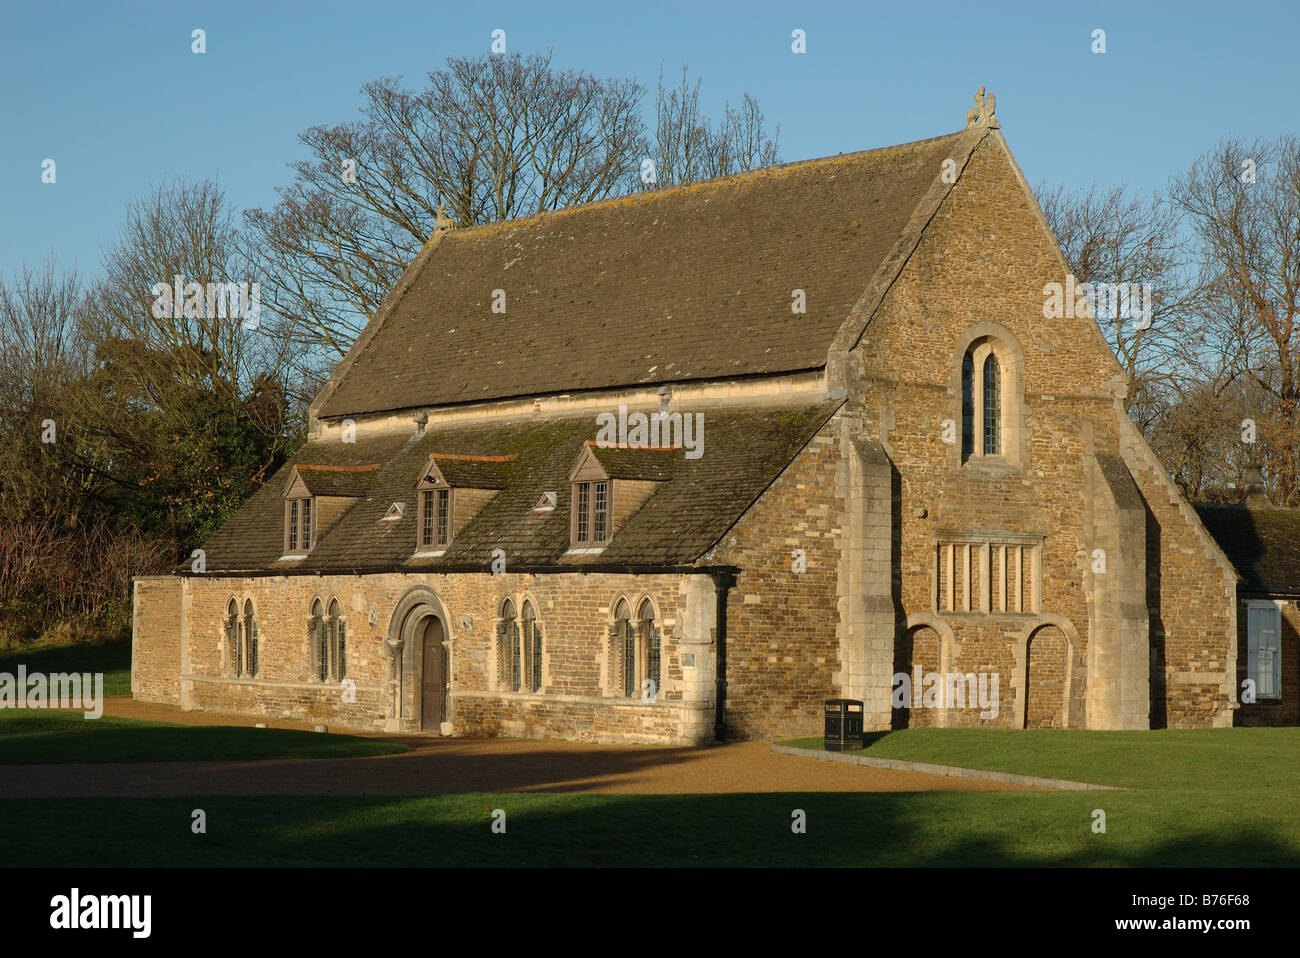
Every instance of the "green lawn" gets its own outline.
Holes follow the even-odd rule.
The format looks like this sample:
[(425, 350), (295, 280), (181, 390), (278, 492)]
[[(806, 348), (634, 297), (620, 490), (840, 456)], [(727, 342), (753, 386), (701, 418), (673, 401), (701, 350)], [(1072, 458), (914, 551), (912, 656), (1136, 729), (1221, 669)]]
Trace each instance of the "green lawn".
[(47, 674), (63, 672), (100, 673), (104, 674), (103, 695), (108, 696), (127, 696), (131, 694), (130, 683), (131, 641), (126, 640), (88, 644), (49, 646), (38, 646), (28, 649), (0, 653), (0, 671), (16, 675), (19, 664), (24, 665), (28, 673), (39, 672)]
[(106, 717), (96, 720), (84, 719), (80, 713), (0, 710), (0, 764), (59, 764), (63, 763), (277, 759), (290, 758), (336, 758), (392, 754), (410, 750), (403, 745), (352, 736), (280, 729), (218, 726), (190, 726)]
[[(317, 866), (492, 865), (985, 866), (1300, 866), (1300, 729), (1243, 729), (1125, 732), (920, 729), (873, 735), (862, 754), (1124, 786), (1121, 792), (993, 792), (646, 796), (543, 793), (422, 797), (316, 796), (0, 800), (0, 840), (13, 850), (5, 861), (48, 865)], [(0, 763), (340, 757), (402, 751), (404, 746), (353, 737), (271, 729), (185, 726), (106, 717), (88, 722), (80, 713), (0, 709)], [(129, 647), (118, 645), (49, 648), (0, 657), (0, 670), (106, 672), (105, 694), (127, 693)], [(507, 834), (492, 834), (490, 808), (507, 811)], [(191, 833), (191, 811), (199, 807), (207, 813), (207, 834)], [(794, 808), (807, 814), (807, 834), (797, 835), (789, 828)], [(1106, 832), (1094, 833), (1095, 810), (1105, 811)], [(672, 750), (647, 748), (647, 754), (674, 761)], [(820, 749), (820, 738), (787, 743)]]
[[(1078, 793), (927, 793), (632, 796), (516, 793), (415, 798), (353, 797), (202, 797), (175, 799), (57, 799), (0, 801), (0, 838), (12, 852), (8, 861), (56, 866), (572, 866), (1057, 866), (1298, 866), (1300, 855), (1294, 818), (1280, 835), (1278, 820), (1229, 799), (1172, 805), (1163, 794), (1108, 793), (1103, 799)], [(797, 836), (789, 828), (794, 808), (807, 813), (807, 834)], [(506, 811), (507, 834), (492, 834), (490, 808)], [(191, 812), (200, 807), (207, 815), (207, 834), (191, 833)], [(1091, 833), (1092, 810), (1107, 811), (1107, 834)]]
[[(0, 764), (32, 764), (198, 760), (249, 760), (291, 758), (331, 758), (390, 754), (409, 750), (405, 746), (350, 736), (290, 730), (216, 726), (194, 726), (110, 717), (88, 719), (79, 711), (0, 708)], [(0, 655), (0, 671), (16, 675), (20, 663), (31, 673), (103, 672), (104, 678), (103, 696), (130, 695), (130, 641), (41, 647)]]
[[(13, 849), (12, 862), (39, 858), (47, 865), (85, 865), (87, 848), (95, 848), (94, 865), (405, 866), (415, 865), (518, 866), (947, 866), (1300, 866), (1300, 812), (1294, 799), (1300, 785), (1300, 729), (1143, 732), (1024, 732), (981, 730), (914, 730), (879, 736), (870, 753), (1125, 785), (1133, 791), (699, 795), (661, 796), (521, 793), (432, 797), (278, 796), (159, 799), (56, 799), (0, 801), (0, 840)], [(189, 830), (194, 808), (206, 811), (208, 832), (197, 836)], [(492, 834), (490, 808), (506, 810), (507, 833)], [(791, 832), (792, 810), (806, 812), (807, 834)], [(1092, 831), (1098, 808), (1107, 816), (1105, 834)]]
[[(1300, 795), (1300, 728), (1124, 731), (957, 729), (922, 729), (866, 735), (867, 747), (849, 754), (1025, 774), (1124, 787), (1173, 790), (1200, 789), (1264, 792), (1288, 790)], [(820, 737), (786, 741), (784, 745), (821, 750), (824, 742)]]

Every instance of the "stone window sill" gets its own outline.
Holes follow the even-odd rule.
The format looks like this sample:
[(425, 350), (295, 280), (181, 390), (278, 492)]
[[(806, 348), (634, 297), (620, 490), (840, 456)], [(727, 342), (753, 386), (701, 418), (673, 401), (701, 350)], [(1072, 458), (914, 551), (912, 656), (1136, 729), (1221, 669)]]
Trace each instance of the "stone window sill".
[(982, 478), (1001, 478), (1017, 474), (1023, 471), (1019, 464), (1011, 462), (1001, 455), (971, 455), (960, 467), (974, 476)]

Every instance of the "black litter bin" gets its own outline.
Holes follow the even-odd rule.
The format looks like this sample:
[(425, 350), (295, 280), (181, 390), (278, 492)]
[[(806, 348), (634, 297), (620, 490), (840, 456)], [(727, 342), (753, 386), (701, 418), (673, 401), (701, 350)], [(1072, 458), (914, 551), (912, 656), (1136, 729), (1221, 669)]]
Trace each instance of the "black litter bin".
[(863, 702), (859, 700), (841, 699), (832, 699), (825, 702), (825, 727), (824, 748), (829, 751), (859, 750), (863, 745)]

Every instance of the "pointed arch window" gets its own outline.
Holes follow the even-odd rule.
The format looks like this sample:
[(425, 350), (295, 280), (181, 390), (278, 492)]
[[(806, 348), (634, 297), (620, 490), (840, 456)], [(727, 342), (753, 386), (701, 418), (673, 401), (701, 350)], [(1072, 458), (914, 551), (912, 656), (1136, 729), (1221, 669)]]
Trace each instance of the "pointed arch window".
[(322, 682), (326, 681), (328, 673), (329, 648), (327, 627), (320, 599), (314, 599), (311, 607), (308, 625), (310, 672), (312, 679)]
[(1014, 446), (1019, 433), (1015, 422), (1008, 420), (1008, 414), (1016, 411), (1013, 365), (1009, 365), (1004, 347), (991, 337), (984, 337), (973, 342), (963, 355), (961, 367), (961, 462), (994, 456), (1014, 465), (1018, 460)]
[(1002, 450), (1001, 445), (1002, 426), (1001, 421), (1002, 406), (1001, 399), (1001, 367), (996, 354), (990, 352), (985, 359), (983, 365), (983, 454), (988, 455), (1000, 455)]
[(974, 365), (971, 355), (968, 351), (963, 358), (962, 369), (962, 456), (963, 460), (967, 459), (974, 451), (975, 412), (974, 407)]
[(633, 697), (635, 689), (635, 634), (631, 620), (631, 609), (625, 599), (620, 599), (615, 609), (615, 621), (611, 634), (610, 663), (610, 688), (626, 697)]
[(258, 625), (254, 606), (251, 599), (246, 599), (243, 608), (243, 615), (239, 625), (233, 664), (235, 677), (256, 677), (258, 673)]
[(654, 607), (647, 598), (642, 603), (638, 617), (639, 623), (638, 634), (640, 641), (640, 673), (644, 682), (637, 684), (640, 689), (646, 679), (651, 683), (646, 692), (652, 700), (657, 697), (660, 684), (660, 665), (661, 651), (660, 632), (655, 623)]
[(521, 687), (521, 640), (520, 627), (516, 614), (516, 608), (512, 600), (507, 597), (502, 604), (500, 617), (498, 621), (498, 688), (508, 691), (519, 692)]
[[(656, 699), (659, 693), (661, 670), (661, 632), (656, 623), (654, 606), (647, 597), (638, 605), (635, 617), (626, 599), (620, 599), (616, 606), (610, 637), (609, 676), (608, 687), (616, 694), (629, 698)], [(653, 685), (646, 686), (646, 680), (652, 681)]]
[(241, 631), (240, 610), (238, 601), (233, 596), (228, 603), (224, 625), (224, 630), (226, 654), (226, 674), (234, 676), (240, 676), (242, 660), (241, 661), (240, 639)]
[(541, 681), (542, 663), (541, 632), (537, 622), (533, 604), (529, 601), (525, 601), (522, 608), (523, 658), (526, 672), (523, 684), (525, 689), (530, 692), (540, 692), (542, 683)]
[(329, 606), (328, 627), (328, 676), (331, 681), (342, 681), (346, 676), (346, 634), (347, 624), (340, 605), (337, 599), (332, 599)]

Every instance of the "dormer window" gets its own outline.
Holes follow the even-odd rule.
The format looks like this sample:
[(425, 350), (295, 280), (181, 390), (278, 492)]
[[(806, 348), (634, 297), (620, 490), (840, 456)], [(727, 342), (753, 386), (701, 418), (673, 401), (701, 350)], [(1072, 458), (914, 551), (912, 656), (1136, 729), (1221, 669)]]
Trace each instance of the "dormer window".
[(314, 538), (314, 520), (313, 497), (286, 499), (286, 539), (285, 550), (287, 554), (306, 553), (310, 551)]
[(370, 480), (378, 468), (376, 464), (354, 465), (335, 465), (300, 463), (294, 467), (292, 475), (283, 493), (284, 501), (283, 559), (298, 559), (309, 553), (334, 522), (365, 495)]
[(635, 515), (660, 485), (670, 479), (673, 467), (672, 450), (664, 448), (646, 448), (622, 446), (603, 447), (589, 440), (570, 473), (571, 493), (571, 551), (578, 554), (597, 554), (609, 544), (622, 525)]
[(515, 457), (511, 455), (484, 455), (444, 452), (434, 452), (429, 455), (415, 485), (416, 505), (416, 537), (414, 558), (434, 558), (442, 556), (452, 544), (459, 532), (505, 485), (505, 475)]
[(445, 488), (422, 488), (420, 492), (419, 539), (419, 547), (423, 549), (441, 548), (449, 545), (451, 526), (452, 490)]
[(573, 540), (575, 544), (588, 545), (604, 545), (608, 540), (609, 520), (609, 480), (577, 483), (574, 488), (574, 529)]

